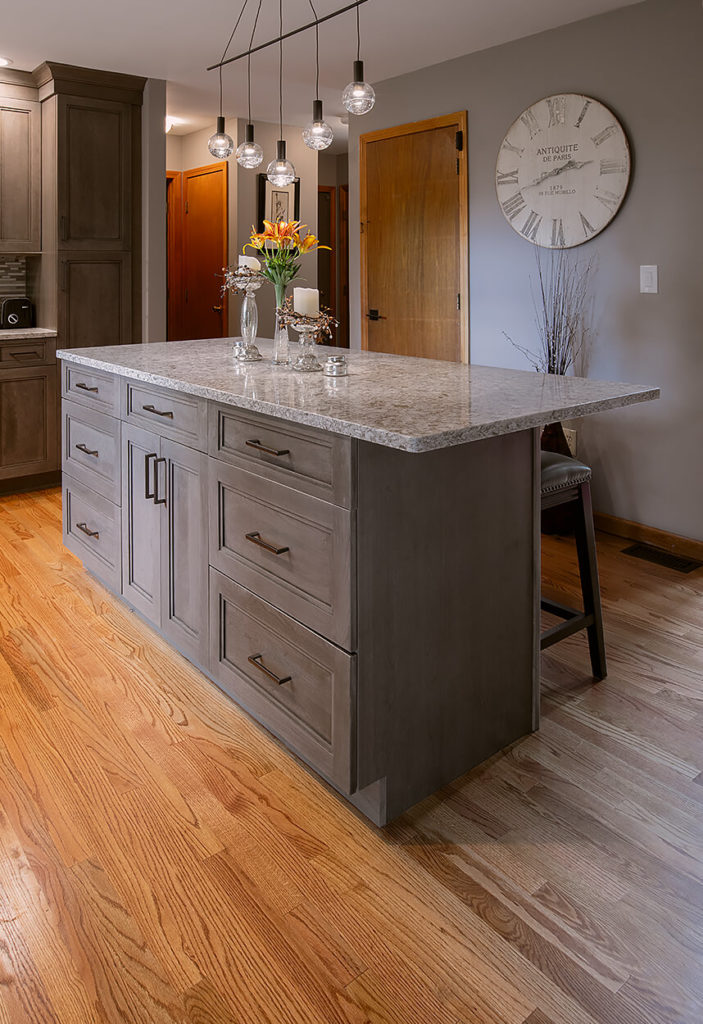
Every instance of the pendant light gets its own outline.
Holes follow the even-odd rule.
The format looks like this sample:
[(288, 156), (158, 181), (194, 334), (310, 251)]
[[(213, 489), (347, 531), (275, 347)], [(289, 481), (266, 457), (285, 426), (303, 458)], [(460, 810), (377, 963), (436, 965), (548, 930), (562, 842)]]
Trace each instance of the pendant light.
[(222, 112), (223, 108), (222, 87), (222, 69), (220, 66), (219, 73), (219, 113), (216, 124), (216, 132), (208, 139), (208, 148), (210, 152), (215, 158), (220, 160), (228, 158), (232, 153), (234, 149), (234, 143), (232, 139), (225, 131), (225, 119)]
[(351, 114), (362, 115), (370, 111), (375, 103), (375, 92), (371, 85), (364, 81), (364, 65), (360, 57), (360, 24), (359, 5), (356, 9), (357, 31), (357, 58), (353, 64), (353, 79), (344, 90), (342, 97), (342, 104)]
[(306, 146), (313, 150), (320, 151), (328, 148), (331, 144), (334, 137), (330, 126), (324, 121), (322, 101), (319, 97), (319, 26), (317, 22), (317, 13), (311, 0), (309, 1), (316, 23), (315, 22), (316, 67), (315, 97), (313, 104), (312, 122), (307, 125), (303, 132), (303, 138)]
[[(251, 115), (251, 53), (249, 53), (247, 63), (248, 105), (248, 122), (245, 128), (245, 141), (238, 146), (235, 156), (239, 165), (247, 169), (257, 168), (263, 161), (263, 148), (254, 141), (254, 127)], [(252, 31), (249, 48), (251, 50), (263, 0), (259, 0), (258, 7)]]
[(279, 0), (279, 103), (279, 117), (280, 135), (277, 145), (277, 157), (267, 167), (267, 177), (269, 182), (278, 187), (283, 187), (291, 184), (295, 181), (296, 173), (293, 165), (286, 157), (286, 143), (283, 136), (282, 98), (283, 94), (282, 85), (283, 63), (283, 44), (282, 39), (283, 33), (282, 0)]

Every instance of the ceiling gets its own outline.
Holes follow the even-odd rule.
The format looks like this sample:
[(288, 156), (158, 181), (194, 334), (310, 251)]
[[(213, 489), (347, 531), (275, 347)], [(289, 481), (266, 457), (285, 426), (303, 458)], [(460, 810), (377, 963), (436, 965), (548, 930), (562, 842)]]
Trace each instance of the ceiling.
[[(0, 36), (0, 54), (12, 59), (14, 68), (31, 70), (45, 59), (168, 80), (168, 113), (184, 121), (173, 130), (181, 135), (212, 123), (217, 112), (217, 73), (204, 70), (220, 58), (244, 0), (169, 0), (169, 4), (150, 0), (17, 0), (4, 6)], [(463, 0), (367, 0), (361, 11), (362, 55), (366, 62), (366, 80), (378, 81), (571, 22), (634, 4), (641, 0)], [(355, 15), (351, 12), (320, 26), (320, 94), (324, 101), (327, 120), (340, 132), (341, 91), (350, 78), (356, 43)], [(304, 124), (309, 117), (314, 85), (314, 32), (303, 33), (284, 44), (284, 81), (283, 118), (286, 123)], [(252, 57), (252, 114), (255, 120), (278, 120), (278, 51), (274, 46)], [(246, 117), (246, 60), (224, 69), (225, 115)], [(278, 2), (263, 0), (255, 41), (265, 41), (278, 35)], [(311, 19), (310, 0), (283, 0), (284, 32)], [(247, 48), (258, 0), (249, 0), (230, 52), (236, 54)], [(347, 5), (350, 0), (312, 0), (320, 16)]]

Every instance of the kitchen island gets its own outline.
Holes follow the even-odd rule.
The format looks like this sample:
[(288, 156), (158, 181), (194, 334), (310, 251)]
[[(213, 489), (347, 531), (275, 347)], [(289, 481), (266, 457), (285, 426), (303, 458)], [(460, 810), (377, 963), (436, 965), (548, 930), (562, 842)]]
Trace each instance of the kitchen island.
[[(231, 339), (212, 340), (62, 351), (64, 540), (87, 567), (245, 709), (377, 824), (382, 824), (539, 725), (539, 427), (550, 422), (658, 398), (653, 388), (368, 353), (350, 353), (348, 377), (298, 374), (270, 363), (235, 364)], [(258, 343), (265, 357), (271, 344)]]

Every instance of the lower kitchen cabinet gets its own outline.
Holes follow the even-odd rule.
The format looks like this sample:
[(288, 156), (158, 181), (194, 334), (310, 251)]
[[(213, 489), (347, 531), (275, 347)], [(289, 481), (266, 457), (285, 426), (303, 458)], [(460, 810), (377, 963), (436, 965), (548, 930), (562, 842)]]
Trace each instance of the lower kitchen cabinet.
[(205, 667), (208, 657), (208, 581), (207, 455), (141, 428), (122, 423), (122, 588), (125, 599), (160, 630), (185, 656)]
[(57, 369), (55, 365), (0, 368), (0, 481), (29, 477), (56, 471), (58, 467)]

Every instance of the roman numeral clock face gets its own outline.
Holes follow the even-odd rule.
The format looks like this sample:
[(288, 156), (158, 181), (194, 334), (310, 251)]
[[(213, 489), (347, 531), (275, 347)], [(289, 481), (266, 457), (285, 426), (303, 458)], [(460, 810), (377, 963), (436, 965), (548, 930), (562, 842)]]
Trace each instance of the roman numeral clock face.
[(602, 231), (615, 216), (625, 197), (629, 183), (631, 162), (628, 141), (622, 126), (612, 112), (596, 100), (575, 93), (548, 97), (532, 105), (514, 122), (500, 148), (496, 171), (496, 191), (503, 214), (513, 229), (528, 241), (545, 248), (569, 248), (584, 243)]

